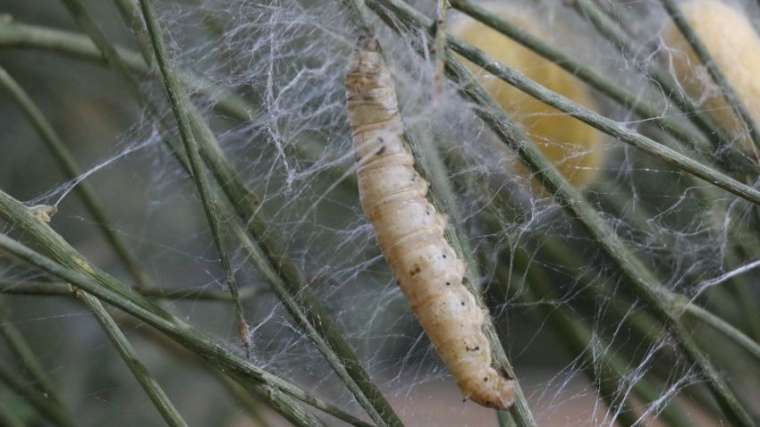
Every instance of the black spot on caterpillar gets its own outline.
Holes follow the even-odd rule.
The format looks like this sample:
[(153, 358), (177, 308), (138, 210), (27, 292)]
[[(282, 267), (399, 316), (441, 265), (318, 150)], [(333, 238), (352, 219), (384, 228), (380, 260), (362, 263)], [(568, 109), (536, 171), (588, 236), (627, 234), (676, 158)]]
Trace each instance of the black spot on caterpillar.
[(493, 367), (490, 344), (483, 331), (485, 319), (484, 311), (466, 286), (465, 265), (444, 237), (446, 220), (427, 199), (428, 183), (414, 168), (414, 159), (403, 137), (403, 126), (398, 111), (398, 105), (391, 75), (380, 53), (377, 41), (371, 38), (363, 38), (346, 78), (347, 106), (358, 163), (357, 175), (363, 211), (372, 223), (381, 249), (413, 311), (466, 397), (482, 405), (502, 409), (511, 407), (514, 397), (514, 382)]

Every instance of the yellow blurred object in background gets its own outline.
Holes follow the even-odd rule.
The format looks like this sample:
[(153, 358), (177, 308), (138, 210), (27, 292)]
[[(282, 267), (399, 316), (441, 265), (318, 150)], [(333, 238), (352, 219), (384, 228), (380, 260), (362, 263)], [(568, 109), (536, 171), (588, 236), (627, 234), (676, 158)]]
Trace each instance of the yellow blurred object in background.
[[(604, 148), (604, 136), (598, 131), (558, 110), (531, 97), (470, 63), (466, 62), (469, 68), (474, 71), (483, 85), (497, 102), (517, 121), (521, 124), (531, 139), (573, 185), (582, 188), (593, 182), (598, 175), (605, 160)], [(484, 51), (490, 56), (524, 74), (529, 78), (583, 106), (594, 109), (594, 101), (585, 84), (576, 77), (516, 42), (481, 23), (468, 18), (452, 25), (452, 32), (469, 43)], [(508, 7), (495, 11), (525, 32), (542, 39), (546, 39), (545, 25), (533, 18), (512, 16)]]
[[(692, 0), (681, 5), (681, 12), (734, 90), (754, 121), (760, 126), (760, 38), (754, 30), (751, 23), (741, 11), (720, 1), (710, 0)], [(698, 58), (673, 22), (669, 21), (663, 33), (663, 37), (668, 49), (668, 65), (672, 65), (674, 71), (680, 83), (691, 96), (724, 128), (737, 140), (746, 140), (746, 136), (737, 118)]]

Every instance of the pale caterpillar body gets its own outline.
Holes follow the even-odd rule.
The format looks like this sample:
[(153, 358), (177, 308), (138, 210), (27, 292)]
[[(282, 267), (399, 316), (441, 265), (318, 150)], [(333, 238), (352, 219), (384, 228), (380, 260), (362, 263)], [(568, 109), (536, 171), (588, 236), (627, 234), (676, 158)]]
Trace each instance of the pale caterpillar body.
[(483, 330), (486, 313), (465, 285), (466, 266), (444, 236), (447, 221), (427, 198), (428, 182), (415, 170), (413, 154), (405, 141), (392, 76), (382, 57), (376, 40), (367, 38), (361, 41), (346, 78), (347, 106), (358, 163), (357, 175), (362, 208), (374, 228), (381, 249), (413, 311), (466, 397), (480, 404), (499, 409), (510, 408), (514, 398), (514, 383), (492, 365), (491, 347)]
[[(760, 39), (749, 19), (739, 10), (734, 7), (715, 0), (694, 0), (680, 4), (680, 11), (699, 39), (706, 48), (714, 61), (747, 109), (749, 114), (756, 124), (760, 125), (760, 80), (757, 76), (760, 72)], [(742, 126), (706, 71), (697, 72), (702, 69), (700, 60), (683, 37), (675, 24), (671, 20), (664, 30), (663, 37), (670, 53), (669, 58), (678, 80), (692, 97), (703, 102), (703, 107), (724, 127), (737, 139), (742, 139)]]
[[(538, 100), (491, 75), (468, 61), (463, 60), (483, 86), (500, 106), (522, 125), (528, 135), (542, 152), (568, 180), (573, 185), (583, 188), (595, 181), (606, 160), (604, 136), (594, 128)], [(468, 17), (462, 17), (449, 25), (453, 34), (482, 50), (491, 57), (515, 69), (545, 87), (589, 108), (595, 108), (595, 103), (591, 93), (583, 82), (557, 65), (495, 30)], [(523, 13), (517, 14), (516, 7), (493, 4), (489, 10), (536, 38), (546, 40), (549, 34), (542, 23), (532, 15)], [(524, 175), (530, 173), (524, 168), (518, 171)], [(555, 27), (552, 31), (564, 31)]]

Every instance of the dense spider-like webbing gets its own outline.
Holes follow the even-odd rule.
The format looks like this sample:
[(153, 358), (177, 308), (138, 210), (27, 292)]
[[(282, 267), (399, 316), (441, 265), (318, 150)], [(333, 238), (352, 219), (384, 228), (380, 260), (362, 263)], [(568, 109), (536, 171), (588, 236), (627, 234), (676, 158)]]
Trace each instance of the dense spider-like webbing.
[[(338, 325), (374, 382), (408, 425), (493, 424), (493, 412), (465, 401), (404, 299), (360, 203), (344, 81), (360, 31), (349, 2), (280, 0), (274, 2), (197, 0), (156, 3), (170, 49), (170, 66), (199, 78), (188, 88), (228, 159), (260, 202), (251, 210), (266, 227), (258, 234), (279, 241), (314, 295)], [(396, 17), (401, 37), (374, 15), (372, 24), (389, 62), (400, 105), (400, 116), (414, 146), (435, 147), (446, 171), (443, 177), (422, 171), (438, 199), (436, 177), (450, 184), (456, 212), (442, 212), (465, 239), (480, 272), (479, 288), (539, 425), (611, 425), (627, 416), (642, 424), (660, 415), (667, 420), (674, 402), (691, 409), (690, 417), (715, 421), (703, 380), (605, 251), (501, 141), (477, 117), (451, 81), (434, 94), (435, 53), (427, 49), (432, 38), (422, 29), (410, 29)], [(49, 172), (58, 166), (42, 157), (42, 143), (12, 103), (1, 102), (10, 137), (0, 137), (9, 148), (0, 158), (0, 188), (30, 205), (57, 206), (51, 225), (98, 266), (129, 282), (130, 278), (77, 198), (77, 186), (91, 184), (112, 220), (109, 224), (134, 252), (154, 286), (226, 293), (225, 276), (191, 178), (168, 149), (161, 129), (147, 108), (135, 107), (124, 86), (107, 95), (119, 81), (113, 72), (68, 59), (58, 72), (28, 65), (31, 58), (52, 57), (39, 50), (9, 54), (8, 72), (29, 73), (21, 82), (44, 110), (84, 170), (74, 181)], [(533, 144), (563, 154), (553, 160), (560, 171), (583, 167), (583, 195), (666, 289), (683, 295), (755, 338), (752, 311), (757, 298), (757, 215), (751, 204), (596, 130), (593, 144), (576, 146), (532, 125), (565, 113), (538, 108), (526, 97), (510, 104), (509, 116), (523, 125)], [(668, 37), (669, 19), (657, 1), (622, 2), (596, 1), (636, 44), (635, 55), (624, 55), (568, 2), (517, 2), (506, 17), (549, 31), (527, 30), (653, 108), (658, 116), (646, 119), (575, 77), (577, 102), (751, 185), (757, 174), (740, 172), (719, 160), (727, 153), (756, 164), (746, 128), (731, 128), (729, 145), (703, 144), (698, 155), (678, 144), (657, 119), (671, 119), (698, 136), (700, 132), (647, 71), (656, 66), (678, 86), (683, 84), (707, 118), (726, 105), (714, 100), (721, 92), (701, 66), (693, 64), (692, 81), (683, 81), (681, 60), (696, 60)], [(103, 335), (83, 309), (62, 299), (9, 295), (3, 298), (14, 311), (8, 322), (22, 330), (73, 408), (85, 408), (81, 424), (96, 424), (110, 418), (115, 426), (158, 422)], [(236, 237), (225, 236), (241, 291), (252, 344), (252, 362), (361, 417), (367, 417), (303, 329), (295, 323)], [(218, 413), (231, 413), (231, 399), (211, 380), (154, 345), (144, 324), (129, 336), (191, 424), (219, 425)], [(692, 318), (697, 341), (746, 404), (757, 398), (752, 374), (758, 362), (722, 334)], [(166, 308), (241, 352), (232, 304), (206, 302), (200, 295), (166, 303)], [(47, 277), (3, 256), (1, 287), (10, 292)], [(140, 77), (140, 88), (156, 105), (173, 138), (178, 138), (174, 118), (159, 79)], [(758, 28), (756, 2), (725, 2), (748, 18), (748, 27)], [(720, 66), (744, 67), (743, 52), (723, 52)], [(108, 32), (109, 38), (135, 48), (131, 33)], [(452, 9), (449, 19), (450, 30), (472, 19)], [(18, 9), (17, 22), (40, 24), (28, 10)], [(432, 17), (435, 1), (409, 2)], [(114, 11), (90, 4), (102, 19), (117, 19)], [(494, 77), (479, 71), (474, 78), (492, 88)], [(525, 67), (557, 67), (533, 57)], [(4, 233), (18, 232), (10, 222), (1, 225)], [(508, 63), (531, 77), (542, 74)]]

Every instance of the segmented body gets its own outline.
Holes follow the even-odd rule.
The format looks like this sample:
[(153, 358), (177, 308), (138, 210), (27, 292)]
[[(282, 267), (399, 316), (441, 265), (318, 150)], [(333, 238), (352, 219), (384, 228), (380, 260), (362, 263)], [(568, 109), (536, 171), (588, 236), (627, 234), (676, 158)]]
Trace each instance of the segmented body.
[(354, 148), (359, 162), (357, 175), (363, 210), (373, 225), (382, 251), (413, 311), (461, 389), (467, 397), (483, 405), (500, 409), (508, 408), (513, 402), (513, 383), (492, 366), (491, 348), (483, 329), (486, 314), (464, 283), (466, 266), (444, 236), (446, 220), (427, 199), (428, 184), (414, 168), (414, 159), (403, 137), (403, 125), (399, 116), (396, 95), (391, 75), (385, 64), (375, 40), (365, 39), (356, 54), (346, 80), (348, 110), (353, 134)]

